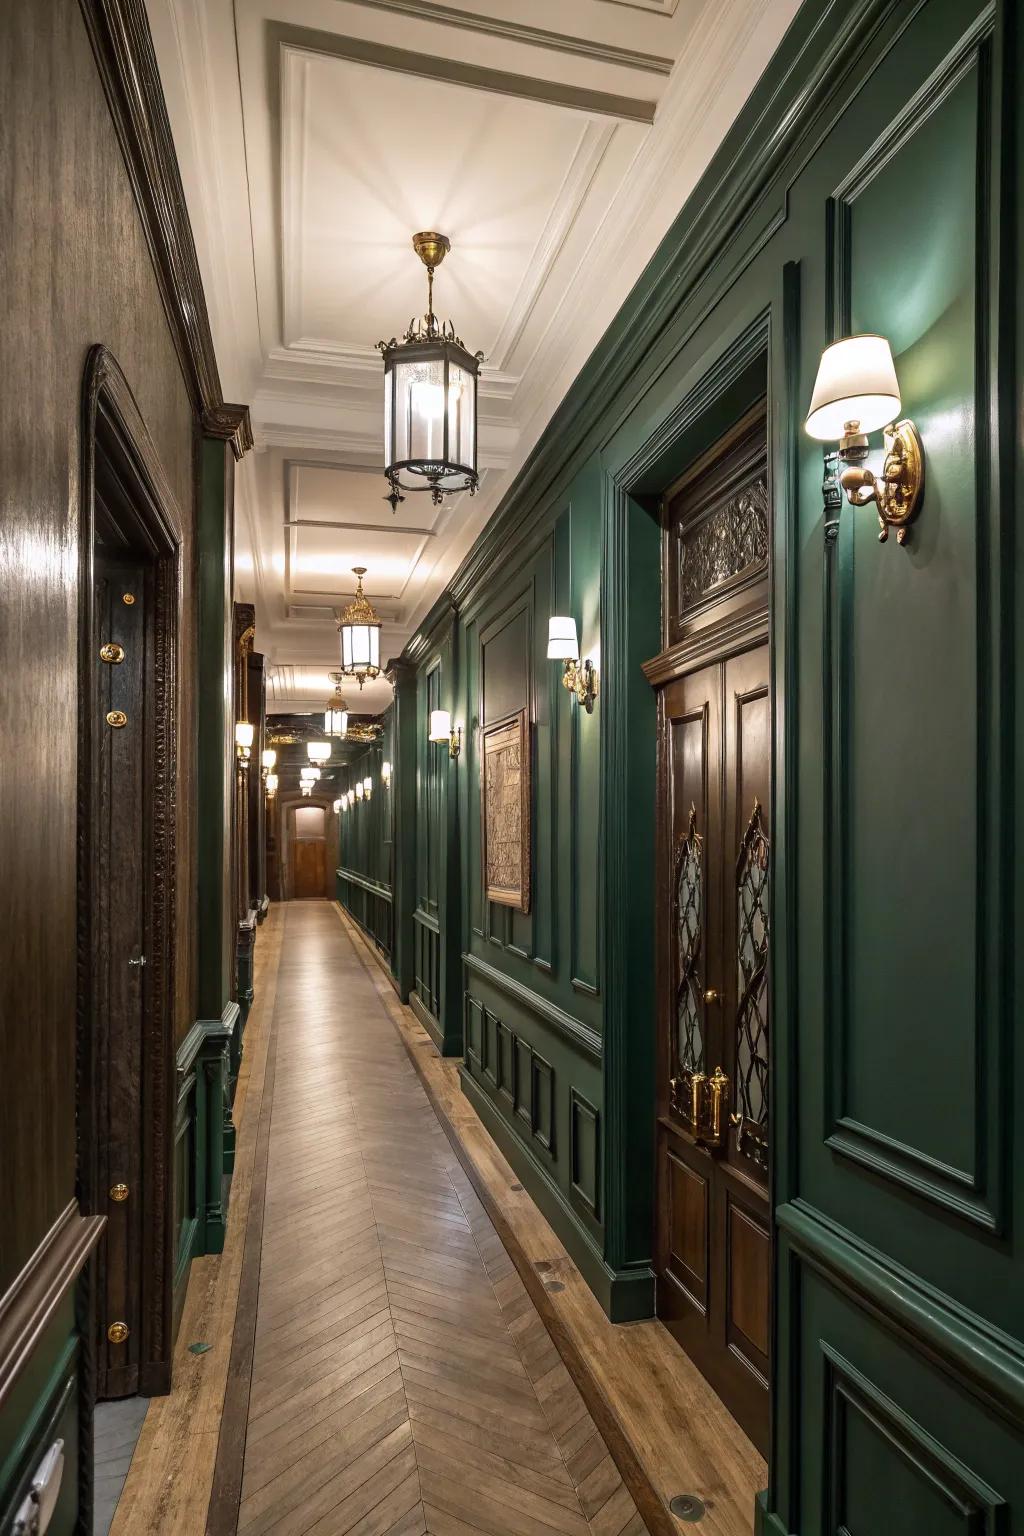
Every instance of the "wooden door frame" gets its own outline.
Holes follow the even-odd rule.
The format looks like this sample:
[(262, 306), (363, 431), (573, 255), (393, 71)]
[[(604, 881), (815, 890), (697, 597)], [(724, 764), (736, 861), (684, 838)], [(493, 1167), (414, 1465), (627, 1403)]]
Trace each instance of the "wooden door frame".
[[(122, 370), (107, 348), (97, 344), (89, 353), (83, 381), (79, 537), (78, 865), (76, 1051), (78, 1086), (77, 1180), (80, 1206), (84, 1213), (106, 1215), (107, 1195), (98, 1185), (93, 1089), (96, 1073), (91, 1012), (94, 969), (100, 937), (95, 915), (94, 808), (97, 694), (92, 646), (94, 617), (94, 560), (98, 443), (111, 456), (132, 494), (132, 537), (153, 569), (152, 726), (145, 739), (145, 781), (150, 813), (144, 822), (147, 896), (144, 918), (145, 970), (140, 1108), (144, 1178), (141, 1194), (143, 1249), (150, 1259), (140, 1279), (139, 1393), (154, 1396), (170, 1390), (172, 1344), (174, 1050), (176, 941), (178, 657), (181, 599), (182, 517), (155, 446)], [(90, 1416), (95, 1391), (94, 1326), (95, 1283), (91, 1265), (83, 1290), (80, 1319), (84, 1354), (83, 1399)]]

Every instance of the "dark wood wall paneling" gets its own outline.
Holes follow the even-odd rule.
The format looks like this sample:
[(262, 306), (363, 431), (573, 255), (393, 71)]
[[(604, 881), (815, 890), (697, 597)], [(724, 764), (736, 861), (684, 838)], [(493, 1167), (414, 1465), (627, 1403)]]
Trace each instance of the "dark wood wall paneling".
[[(124, 372), (175, 502), (183, 512), (178, 717), (180, 743), (196, 741), (195, 492), (198, 430), (224, 439), (239, 456), (251, 442), (246, 410), (223, 402), (181, 187), (142, 0), (57, 0), (44, 6), (18, 0), (6, 11), (0, 77), (0, 107), (6, 127), (0, 257), (7, 313), (4, 379), (0, 387), (0, 439), (6, 445), (0, 502), (0, 650), (8, 743), (30, 742), (29, 752), (7, 750), (0, 780), (0, 1164), (4, 1169), (0, 1242), (0, 1401), (11, 1405), (0, 1424), (0, 1524), (52, 1433), (64, 1433), (68, 1463), (56, 1532), (70, 1531), (77, 1516), (78, 1373), (70, 1288), (95, 1236), (95, 1224), (80, 1221), (75, 1202), (75, 954), (78, 650), (83, 377), (90, 348), (102, 342)], [(194, 757), (180, 752), (176, 836), (174, 1033), (184, 1043), (196, 1017)], [(73, 1385), (65, 1402), (62, 1371)]]

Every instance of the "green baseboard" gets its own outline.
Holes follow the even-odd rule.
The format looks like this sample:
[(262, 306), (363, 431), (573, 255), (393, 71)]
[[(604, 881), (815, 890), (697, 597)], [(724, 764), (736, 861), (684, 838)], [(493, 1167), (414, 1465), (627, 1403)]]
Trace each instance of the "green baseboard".
[(754, 1536), (790, 1536), (787, 1525), (777, 1514), (768, 1509), (768, 1491), (764, 1490), (755, 1497), (754, 1526)]
[(648, 1267), (618, 1272), (607, 1264), (599, 1248), (560, 1190), (540, 1166), (501, 1113), (464, 1067), (460, 1072), (461, 1087), (488, 1131), (556, 1233), (610, 1320), (617, 1323), (635, 1321), (654, 1316), (654, 1275)]
[(461, 1054), (461, 1038), (457, 1040), (446, 1037), (439, 1022), (424, 1005), (416, 992), (412, 991), (409, 995), (408, 1003), (412, 1011), (431, 1039), (439, 1053), (443, 1056), (453, 1057)]

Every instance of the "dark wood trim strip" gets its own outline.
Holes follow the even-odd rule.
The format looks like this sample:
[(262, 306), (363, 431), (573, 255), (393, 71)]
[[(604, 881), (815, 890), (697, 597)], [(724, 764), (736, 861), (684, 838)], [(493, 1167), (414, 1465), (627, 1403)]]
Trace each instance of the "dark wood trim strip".
[(206, 1536), (235, 1536), (242, 1488), (260, 1278), (276, 1060), (277, 1034), (272, 1016), (258, 1126), (241, 1271), (211, 1497), (208, 1510)]
[(0, 1301), (0, 1404), (2, 1408), (34, 1348), (87, 1261), (103, 1230), (106, 1218), (99, 1216), (83, 1217), (76, 1199), (65, 1208)]
[(236, 459), (253, 445), (248, 407), (224, 403), (205, 296), (160, 77), (143, 0), (80, 0), (80, 5), (152, 257), (168, 323), (195, 413), (207, 434), (230, 441)]
[[(651, 1536), (678, 1536), (678, 1527), (643, 1464), (619, 1418), (557, 1314), (543, 1280), (525, 1252), (514, 1229), (508, 1223), (433, 1087), (418, 1057), (399, 1028), (392, 1011), (395, 1005), (369, 969), (363, 949), (384, 969), (372, 948), (364, 941), (356, 947), (365, 969), (371, 976), (398, 1035), (456, 1155), (514, 1265), (563, 1362), (595, 1422)], [(358, 929), (346, 915), (340, 913), (351, 938), (363, 940)]]

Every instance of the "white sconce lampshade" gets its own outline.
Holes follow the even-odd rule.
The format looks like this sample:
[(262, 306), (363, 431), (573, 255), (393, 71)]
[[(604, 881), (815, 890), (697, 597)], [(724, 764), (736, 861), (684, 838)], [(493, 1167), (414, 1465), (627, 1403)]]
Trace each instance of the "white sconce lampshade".
[(266, 791), (268, 795), (273, 795), (277, 792), (278, 786), (278, 777), (276, 773), (268, 773), (265, 783), (266, 785)]
[(262, 767), (269, 772), (275, 767), (277, 755), (276, 750), (272, 748), (263, 750), (261, 759)]
[(568, 617), (556, 617), (549, 618), (549, 631), (547, 655), (548, 659), (579, 660), (579, 646), (575, 619)]
[(430, 715), (428, 739), (432, 742), (448, 742), (451, 734), (451, 715), (449, 710), (438, 709), (431, 711)]
[(370, 776), (366, 776), (363, 781), (364, 795), (369, 796), (372, 791), (372, 779)]
[(309, 741), (307, 745), (307, 754), (310, 762), (314, 764), (323, 764), (329, 760), (331, 753), (331, 742), (319, 741)]
[(235, 745), (247, 751), (252, 748), (254, 737), (254, 725), (246, 721), (237, 721), (235, 728)]
[(350, 788), (347, 794), (348, 802), (350, 807), (354, 804), (356, 796), (354, 790)]
[(901, 397), (890, 345), (885, 337), (874, 335), (860, 335), (843, 339), (826, 348), (820, 362), (805, 427), (809, 435), (821, 441), (840, 440), (850, 428), (853, 432), (866, 434), (876, 431), (894, 421), (901, 409)]
[(362, 781), (357, 781), (355, 788), (355, 795), (356, 799), (361, 801), (363, 798), (363, 785)]
[(385, 786), (389, 785), (391, 780), (391, 763), (387, 760), (383, 760), (381, 766), (381, 779)]
[(300, 782), (304, 784), (311, 784), (320, 778), (320, 768), (314, 765), (309, 765), (300, 769)]
[(339, 813), (343, 802), (341, 798), (337, 798), (333, 803), (333, 810), (336, 815)]

